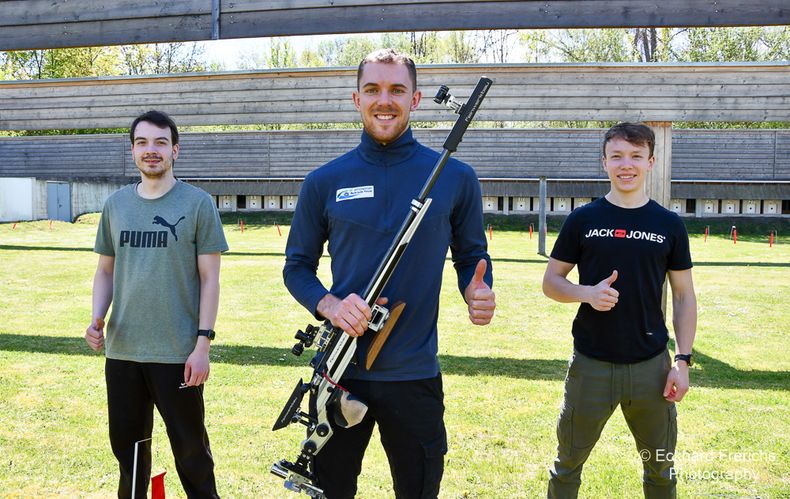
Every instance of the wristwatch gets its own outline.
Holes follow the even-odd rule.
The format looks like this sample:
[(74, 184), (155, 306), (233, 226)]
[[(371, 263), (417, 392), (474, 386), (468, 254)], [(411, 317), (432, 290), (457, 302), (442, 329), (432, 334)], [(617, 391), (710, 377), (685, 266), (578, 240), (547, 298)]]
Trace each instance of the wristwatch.
[(676, 354), (674, 358), (676, 362), (680, 360), (685, 361), (690, 368), (693, 364), (692, 358), (692, 354)]
[(212, 329), (199, 329), (197, 332), (197, 336), (205, 336), (210, 340), (214, 340), (216, 334), (214, 330)]

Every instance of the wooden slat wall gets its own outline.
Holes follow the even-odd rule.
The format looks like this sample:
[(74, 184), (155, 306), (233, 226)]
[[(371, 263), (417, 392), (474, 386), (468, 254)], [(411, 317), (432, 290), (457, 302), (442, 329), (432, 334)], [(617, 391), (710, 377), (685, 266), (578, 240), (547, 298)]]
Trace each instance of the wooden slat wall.
[[(82, 136), (68, 136), (24, 137), (0, 137), (0, 173), (0, 177), (18, 176), (51, 179), (65, 178), (74, 179), (103, 179), (121, 177), (127, 174), (135, 174), (137, 170), (132, 160), (123, 158), (128, 147), (128, 138), (120, 135), (104, 135)], [(130, 167), (134, 171), (127, 171)]]
[(212, 39), (217, 28), (217, 38), (237, 38), (336, 33), (469, 29), (600, 27), (775, 25), (790, 24), (790, 8), (785, 0), (761, 0), (757, 2), (738, 0), (697, 1), (677, 0), (521, 0), (406, 0), (387, 2), (367, 0), (308, 0), (296, 2), (289, 0), (242, 0), (217, 2), (219, 9), (218, 26), (212, 24), (212, 0), (168, 0), (153, 2), (126, 0), (103, 2), (92, 0), (0, 0), (0, 50), (10, 50)]
[(771, 131), (761, 130), (757, 131), (741, 130), (737, 132), (726, 132), (710, 130), (681, 131), (673, 132), (672, 152), (673, 156), (672, 175), (673, 179), (705, 179), (714, 170), (719, 177), (732, 180), (777, 179), (790, 179), (790, 171), (786, 166), (777, 168), (779, 160), (786, 165), (790, 162), (787, 151), (781, 153), (781, 146), (790, 143), (790, 131)]
[[(616, 64), (590, 65), (456, 65), (420, 67), (417, 84), (426, 92), (419, 109), (413, 114), (414, 121), (453, 121), (452, 112), (431, 101), (438, 85), (447, 84), (458, 98), (466, 98), (482, 74), (493, 78), (495, 82), (475, 119), (506, 121), (561, 120), (710, 121), (790, 121), (790, 63), (745, 63), (739, 64), (651, 65)], [(151, 108), (162, 109), (175, 117), (179, 125), (344, 122), (356, 122), (360, 118), (350, 99), (356, 85), (354, 69), (305, 69), (285, 71), (234, 72), (173, 76), (98, 78), (12, 82), (0, 82), (0, 130), (22, 130), (127, 127), (135, 117)]]
[[(181, 155), (176, 165), (177, 175), (184, 177), (225, 178), (301, 178), (315, 168), (356, 146), (361, 132), (357, 130), (250, 132), (244, 133), (187, 133), (182, 135)], [(590, 129), (555, 130), (527, 129), (476, 129), (469, 131), (454, 157), (472, 164), (481, 178), (535, 178), (542, 175), (555, 179), (606, 179), (599, 162), (602, 130)], [(790, 130), (676, 130), (673, 134), (673, 155), (672, 176), (674, 180), (697, 180), (790, 181)], [(99, 135), (95, 136), (52, 136), (0, 138), (0, 176), (81, 179), (136, 177), (137, 172), (130, 155), (128, 137), (121, 135)], [(415, 129), (415, 135), (425, 145), (439, 151), (448, 130)]]

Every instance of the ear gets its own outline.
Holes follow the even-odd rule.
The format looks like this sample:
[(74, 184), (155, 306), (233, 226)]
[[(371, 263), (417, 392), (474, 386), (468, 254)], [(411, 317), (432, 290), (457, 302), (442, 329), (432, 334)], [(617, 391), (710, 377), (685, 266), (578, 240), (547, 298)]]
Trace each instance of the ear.
[(180, 147), (180, 145), (179, 144), (174, 144), (173, 147), (173, 160), (177, 160)]
[(360, 97), (359, 92), (355, 91), (353, 92), (352, 93), (352, 99), (357, 110), (360, 110)]
[(421, 95), (422, 97), (421, 91), (417, 91), (416, 90), (412, 96), (410, 110), (414, 112), (417, 108), (421, 100)]
[(655, 156), (651, 156), (648, 161), (648, 165), (647, 170), (650, 171), (651, 171), (654, 165), (655, 161)]

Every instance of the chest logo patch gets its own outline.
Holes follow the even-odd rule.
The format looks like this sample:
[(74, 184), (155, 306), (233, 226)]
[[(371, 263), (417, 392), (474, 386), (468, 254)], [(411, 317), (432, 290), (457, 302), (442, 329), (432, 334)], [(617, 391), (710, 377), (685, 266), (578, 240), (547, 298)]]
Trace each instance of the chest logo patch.
[(367, 186), (360, 186), (343, 188), (336, 191), (336, 202), (346, 201), (355, 199), (372, 198), (374, 197), (374, 185), (369, 185)]
[(600, 228), (591, 228), (584, 236), (584, 238), (610, 238), (627, 239), (642, 240), (662, 244), (668, 236), (645, 231), (622, 229)]

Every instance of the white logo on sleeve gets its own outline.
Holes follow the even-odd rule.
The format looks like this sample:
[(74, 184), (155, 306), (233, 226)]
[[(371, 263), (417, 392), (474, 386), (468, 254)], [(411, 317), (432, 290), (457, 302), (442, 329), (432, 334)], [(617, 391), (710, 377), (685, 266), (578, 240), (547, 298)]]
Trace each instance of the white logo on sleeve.
[(374, 186), (370, 185), (366, 186), (361, 186), (344, 188), (336, 190), (336, 202), (351, 200), (355, 199), (370, 198), (374, 198)]

